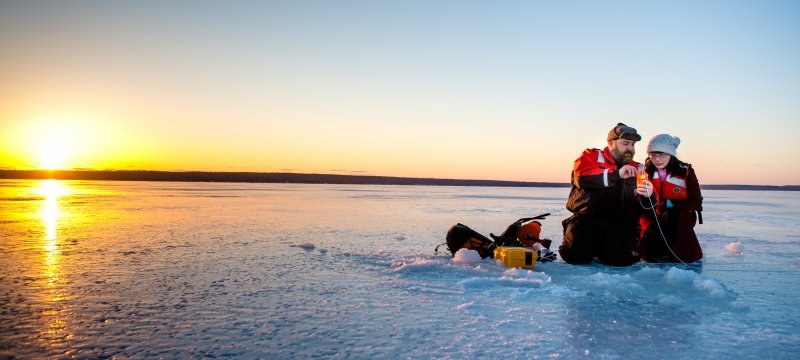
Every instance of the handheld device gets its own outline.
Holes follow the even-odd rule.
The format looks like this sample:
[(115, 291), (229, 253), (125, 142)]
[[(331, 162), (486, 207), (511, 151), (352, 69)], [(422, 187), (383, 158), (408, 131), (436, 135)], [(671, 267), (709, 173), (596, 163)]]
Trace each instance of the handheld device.
[(637, 176), (637, 180), (636, 183), (637, 187), (638, 187), (646, 182), (648, 179), (647, 173), (645, 171), (641, 171)]

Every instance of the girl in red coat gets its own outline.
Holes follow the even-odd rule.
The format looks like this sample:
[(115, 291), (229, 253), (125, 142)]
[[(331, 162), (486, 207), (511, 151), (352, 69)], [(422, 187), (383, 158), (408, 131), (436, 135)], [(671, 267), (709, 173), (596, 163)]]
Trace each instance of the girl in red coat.
[(683, 262), (688, 263), (700, 260), (703, 255), (694, 228), (699, 212), (702, 208), (702, 198), (698, 180), (691, 165), (680, 161), (676, 156), (676, 149), (681, 140), (668, 134), (660, 134), (653, 137), (648, 144), (647, 151), (649, 155), (645, 162), (645, 171), (653, 186), (653, 191), (657, 201), (654, 205), (654, 211), (649, 211), (640, 217), (640, 227), (639, 252), (641, 259), (650, 262)]

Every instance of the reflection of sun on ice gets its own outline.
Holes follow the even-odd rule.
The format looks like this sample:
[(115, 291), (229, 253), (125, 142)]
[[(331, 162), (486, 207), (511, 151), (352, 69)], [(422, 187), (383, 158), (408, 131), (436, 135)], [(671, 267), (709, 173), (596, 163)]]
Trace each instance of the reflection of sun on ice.
[(42, 219), (44, 223), (46, 231), (46, 240), (48, 241), (45, 246), (46, 250), (52, 251), (55, 245), (57, 222), (59, 216), (58, 201), (58, 197), (62, 194), (63, 190), (58, 180), (43, 180), (39, 188), (39, 193), (44, 196), (44, 206), (42, 212)]
[(46, 325), (39, 330), (39, 338), (46, 342), (57, 344), (71, 337), (66, 315), (67, 307), (64, 303), (67, 298), (64, 285), (61, 248), (57, 236), (58, 220), (60, 216), (59, 207), (59, 197), (65, 195), (67, 189), (59, 180), (43, 180), (37, 189), (39, 194), (45, 197), (41, 215), (46, 232), (43, 244), (42, 274), (47, 281), (42, 294), (47, 301), (43, 306), (42, 315)]

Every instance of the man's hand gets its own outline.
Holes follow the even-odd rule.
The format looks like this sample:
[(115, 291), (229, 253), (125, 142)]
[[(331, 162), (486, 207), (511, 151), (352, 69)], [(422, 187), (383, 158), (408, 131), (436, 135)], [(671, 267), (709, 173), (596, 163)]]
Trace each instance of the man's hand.
[(619, 170), (619, 174), (620, 178), (625, 179), (636, 176), (637, 172), (637, 170), (634, 166), (628, 165), (623, 165)]

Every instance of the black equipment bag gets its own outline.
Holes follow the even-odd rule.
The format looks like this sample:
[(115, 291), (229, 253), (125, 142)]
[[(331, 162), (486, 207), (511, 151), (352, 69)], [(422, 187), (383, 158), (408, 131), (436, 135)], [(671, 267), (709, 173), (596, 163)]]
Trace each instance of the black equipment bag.
[(458, 223), (449, 229), (446, 236), (446, 244), (448, 248), (453, 255), (459, 250), (463, 248), (474, 250), (478, 252), (482, 258), (493, 257), (494, 255), (494, 250), (497, 245), (490, 239), (465, 225)]

